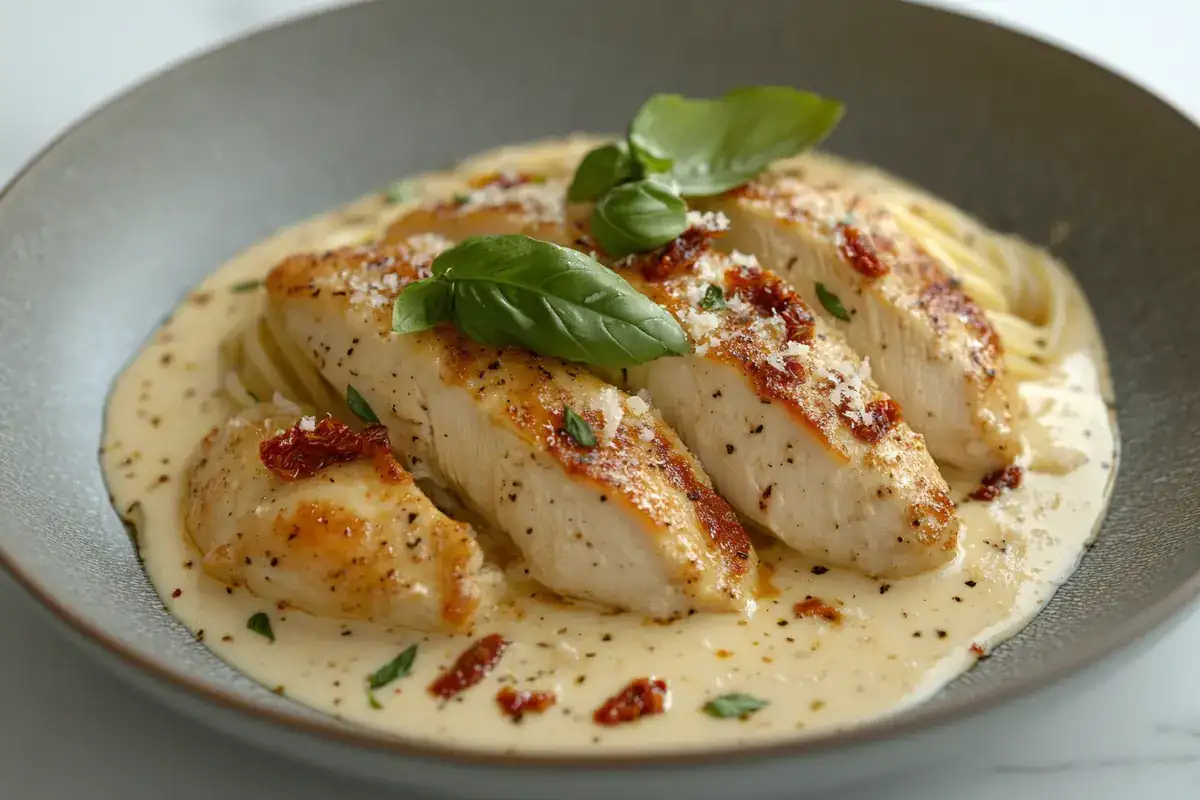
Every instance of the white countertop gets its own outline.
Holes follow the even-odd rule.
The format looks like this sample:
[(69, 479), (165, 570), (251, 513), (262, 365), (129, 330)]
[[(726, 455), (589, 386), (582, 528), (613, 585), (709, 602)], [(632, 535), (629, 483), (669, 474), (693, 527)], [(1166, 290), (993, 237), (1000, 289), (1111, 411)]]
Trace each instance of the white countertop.
[[(355, 800), (381, 797), (379, 789), (298, 765), (227, 739), (163, 707), (113, 679), (86, 660), (6, 578), (0, 576), (0, 797), (15, 800), (56, 800), (69, 797), (190, 800), (238, 797)], [(1200, 616), (1193, 615), (1151, 651), (1071, 700), (1048, 695), (1041, 714), (1012, 727), (1009, 746), (967, 767), (941, 766), (938, 773), (909, 776), (839, 794), (843, 800), (975, 798), (1183, 798), (1200, 796), (1200, 693), (1195, 676), (1200, 658)], [(0, 0), (0, 184), (65, 125), (130, 83), (186, 55), (248, 30), (308, 10), (337, 4), (323, 0)], [(939, 4), (994, 18), (1065, 45), (1129, 76), (1200, 120), (1200, 60), (1194, 38), (1200, 30), (1200, 2), (1185, 0), (939, 0)]]

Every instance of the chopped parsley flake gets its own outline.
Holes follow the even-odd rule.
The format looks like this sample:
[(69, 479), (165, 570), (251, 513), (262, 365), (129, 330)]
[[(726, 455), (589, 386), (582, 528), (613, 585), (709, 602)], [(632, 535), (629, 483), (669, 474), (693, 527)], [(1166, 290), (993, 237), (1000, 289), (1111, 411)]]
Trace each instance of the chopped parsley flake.
[(368, 684), (370, 689), (378, 689), (383, 687), (399, 678), (406, 676), (410, 673), (419, 647), (415, 644), (407, 648), (395, 658), (368, 677)]
[(564, 406), (564, 431), (582, 447), (594, 447), (597, 443), (596, 437), (589, 423), (567, 406)]
[(236, 283), (230, 286), (229, 291), (236, 294), (246, 293), (259, 289), (263, 284), (262, 279), (251, 279)]
[(248, 619), (247, 624), (248, 629), (265, 637), (272, 642), (276, 640), (271, 624), (270, 619), (266, 613), (262, 612), (257, 612)]
[(769, 705), (768, 701), (744, 693), (731, 693), (714, 698), (704, 705), (703, 710), (710, 716), (718, 718), (738, 718), (745, 719), (751, 714)]
[(724, 308), (726, 304), (723, 291), (721, 287), (715, 284), (709, 284), (699, 304), (700, 308), (707, 310), (719, 309)]
[(379, 424), (380, 420), (367, 402), (352, 385), (348, 385), (346, 392), (346, 401), (351, 411), (365, 423), (374, 425)]
[(851, 317), (837, 295), (828, 290), (823, 283), (817, 281), (815, 285), (818, 298), (826, 310), (835, 317), (844, 321), (850, 321)]

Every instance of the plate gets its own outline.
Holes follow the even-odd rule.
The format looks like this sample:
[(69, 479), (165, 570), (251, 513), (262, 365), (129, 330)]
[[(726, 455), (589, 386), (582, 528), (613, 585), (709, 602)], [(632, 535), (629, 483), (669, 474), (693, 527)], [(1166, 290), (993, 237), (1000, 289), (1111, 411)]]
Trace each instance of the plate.
[[(265, 31), (181, 65), (132, 90), (71, 129), (34, 160), (0, 197), (0, 563), (92, 652), (118, 673), (204, 720), (265, 746), (362, 775), (469, 796), (580, 797), (674, 791), (696, 797), (794, 795), (986, 748), (1004, 717), (1041, 700), (1036, 692), (1148, 637), (1200, 592), (1200, 438), (1200, 347), (1200, 225), (1200, 130), (1146, 91), (1075, 56), (1000, 27), (924, 7), (892, 2), (761, 2), (737, 14), (718, 2), (567, 4), (546, 0), (483, 3), (429, 1), (356, 5)], [(742, 84), (792, 84), (846, 100), (851, 111), (827, 147), (918, 182), (998, 227), (1046, 244), (1053, 224), (1067, 220), (1071, 234), (1056, 250), (1073, 268), (1094, 306), (1110, 350), (1124, 454), (1110, 513), (1078, 572), (1029, 628), (929, 702), (892, 719), (799, 742), (683, 756), (573, 758), (482, 756), (404, 741), (340, 723), (266, 691), (216, 659), (164, 612), (108, 499), (96, 456), (108, 383), (186, 290), (226, 258), (282, 226), (410, 174), (504, 142), (608, 128), (656, 90), (708, 96)]]

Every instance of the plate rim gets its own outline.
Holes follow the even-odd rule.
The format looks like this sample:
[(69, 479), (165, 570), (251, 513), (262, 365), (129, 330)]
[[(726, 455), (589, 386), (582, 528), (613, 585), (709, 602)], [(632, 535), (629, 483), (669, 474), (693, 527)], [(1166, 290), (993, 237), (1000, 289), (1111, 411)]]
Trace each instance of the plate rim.
[[(508, 767), (610, 768), (614, 767), (727, 766), (757, 760), (806, 757), (906, 737), (964, 721), (1046, 689), (1132, 647), (1185, 611), (1200, 595), (1200, 569), (1155, 604), (1147, 607), (1084, 647), (1073, 650), (1060, 664), (1030, 671), (1007, 686), (937, 709), (922, 703), (876, 720), (794, 739), (759, 744), (719, 745), (634, 755), (622, 752), (586, 754), (508, 753), (444, 745), (347, 724), (321, 711), (315, 719), (288, 710), (267, 708), (221, 688), (208, 685), (131, 646), (60, 602), (52, 588), (39, 584), (0, 543), (0, 568), (13, 582), (68, 629), (115, 658), (114, 662), (194, 699), (273, 726), (314, 737), (326, 743), (348, 745), (378, 754), (437, 759), (450, 764)], [(29, 157), (0, 190), (0, 205), (19, 188), (26, 176), (57, 151), (75, 132), (103, 115), (114, 113), (166, 76), (184, 72), (230, 49), (276, 32), (334, 14), (348, 13), (371, 4), (371, 0), (352, 0), (341, 5), (316, 9), (247, 30), (171, 61), (86, 110)], [(918, 14), (949, 16), (991, 28), (999, 35), (1022, 40), (1025, 45), (1052, 50), (1154, 99), (1200, 136), (1200, 122), (1156, 90), (1073, 49), (1071, 45), (988, 17), (928, 4), (923, 0), (910, 0), (904, 4)]]

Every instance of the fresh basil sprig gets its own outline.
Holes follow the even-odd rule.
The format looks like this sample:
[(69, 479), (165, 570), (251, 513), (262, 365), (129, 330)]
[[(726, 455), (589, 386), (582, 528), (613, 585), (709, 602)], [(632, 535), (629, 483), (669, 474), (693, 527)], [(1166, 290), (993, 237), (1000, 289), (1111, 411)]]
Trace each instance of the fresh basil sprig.
[(657, 163), (671, 162), (665, 173), (683, 196), (707, 196), (724, 192), (750, 180), (776, 160), (792, 156), (819, 142), (835, 127), (843, 112), (842, 103), (787, 87), (765, 86), (736, 89), (716, 99), (693, 99), (667, 94), (654, 95), (642, 106), (631, 125), (629, 139), (635, 154), (653, 157)]
[(617, 186), (603, 195), (596, 204), (591, 219), (591, 234), (605, 252), (616, 259), (633, 253), (649, 251), (668, 243), (687, 229), (687, 207), (682, 198), (669, 187), (653, 179), (644, 179)]
[(633, 366), (667, 355), (680, 355), (690, 351), (689, 339), (671, 314), (632, 288), (625, 280), (583, 253), (521, 235), (496, 235), (469, 238), (438, 256), (432, 264), (432, 277), (411, 284), (398, 295), (393, 312), (393, 331), (406, 335), (449, 320), (465, 335), (484, 344), (517, 346), (545, 356), (615, 368)]
[(640, 170), (638, 162), (632, 157), (627, 143), (622, 141), (599, 146), (586, 154), (577, 169), (567, 193), (567, 201), (572, 202), (594, 201), (614, 187), (637, 177)]

